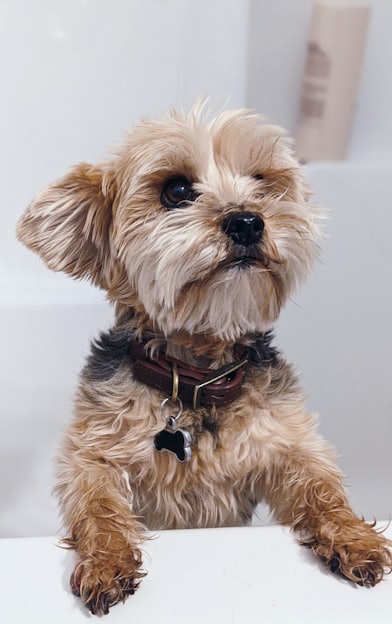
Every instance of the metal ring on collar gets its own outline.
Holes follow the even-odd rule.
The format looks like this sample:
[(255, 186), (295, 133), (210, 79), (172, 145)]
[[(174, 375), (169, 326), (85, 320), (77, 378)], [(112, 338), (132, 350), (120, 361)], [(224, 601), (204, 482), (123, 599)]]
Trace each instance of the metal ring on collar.
[[(171, 397), (167, 397), (167, 398), (163, 400), (160, 406), (160, 412), (161, 416), (166, 423), (170, 417), (177, 421), (181, 416), (183, 413), (183, 404), (180, 398), (177, 396), (175, 400)], [(178, 413), (174, 417), (171, 413), (169, 416), (165, 416), (164, 411), (164, 410), (166, 406), (170, 407), (169, 403), (172, 402), (177, 405), (178, 409)]]

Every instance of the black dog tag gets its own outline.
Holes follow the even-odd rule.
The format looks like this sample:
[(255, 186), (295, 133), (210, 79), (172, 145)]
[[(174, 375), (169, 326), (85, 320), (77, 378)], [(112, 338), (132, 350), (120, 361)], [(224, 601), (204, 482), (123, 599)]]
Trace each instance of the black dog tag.
[(154, 445), (157, 451), (167, 451), (175, 455), (178, 461), (184, 463), (189, 462), (192, 456), (191, 444), (192, 440), (191, 435), (188, 430), (177, 427), (176, 422), (174, 418), (168, 417), (166, 428), (157, 434), (154, 439)]

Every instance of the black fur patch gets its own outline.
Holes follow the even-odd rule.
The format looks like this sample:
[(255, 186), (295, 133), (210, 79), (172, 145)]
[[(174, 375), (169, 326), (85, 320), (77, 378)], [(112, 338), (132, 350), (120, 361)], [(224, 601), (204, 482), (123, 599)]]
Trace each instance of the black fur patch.
[(82, 373), (83, 377), (94, 382), (107, 381), (111, 379), (121, 365), (126, 362), (131, 362), (129, 348), (129, 344), (131, 331), (122, 329), (112, 329), (106, 332), (101, 332), (99, 338), (91, 342), (91, 353), (87, 360), (87, 363)]
[(202, 420), (202, 429), (211, 433), (213, 437), (216, 437), (218, 432), (218, 423), (216, 418), (205, 415)]
[(274, 336), (272, 332), (268, 330), (268, 332), (254, 336), (253, 341), (247, 348), (247, 353), (248, 361), (259, 368), (266, 368), (270, 366), (276, 366), (280, 358), (280, 353), (278, 349), (270, 344), (274, 338)]

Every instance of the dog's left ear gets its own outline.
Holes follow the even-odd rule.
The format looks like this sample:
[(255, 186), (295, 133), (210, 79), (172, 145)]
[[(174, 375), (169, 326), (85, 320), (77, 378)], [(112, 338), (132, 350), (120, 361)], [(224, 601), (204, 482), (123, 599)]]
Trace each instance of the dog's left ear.
[(45, 189), (34, 199), (19, 222), (17, 229), (17, 236), (28, 247), (40, 255), (49, 267), (55, 271), (63, 271), (77, 278), (88, 278), (96, 285), (107, 290), (114, 261), (110, 253), (110, 236), (113, 204), (116, 192), (113, 173), (85, 163), (81, 163), (72, 169), (68, 174)]

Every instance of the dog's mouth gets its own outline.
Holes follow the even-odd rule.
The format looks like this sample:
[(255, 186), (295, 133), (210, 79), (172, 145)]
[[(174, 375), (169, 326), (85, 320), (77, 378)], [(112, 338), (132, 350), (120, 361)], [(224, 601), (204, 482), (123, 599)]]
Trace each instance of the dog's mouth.
[(261, 266), (264, 268), (268, 268), (270, 262), (266, 255), (257, 248), (253, 249), (247, 248), (243, 248), (229, 255), (225, 260), (220, 263), (219, 268), (227, 269), (231, 268), (246, 269), (257, 266)]

